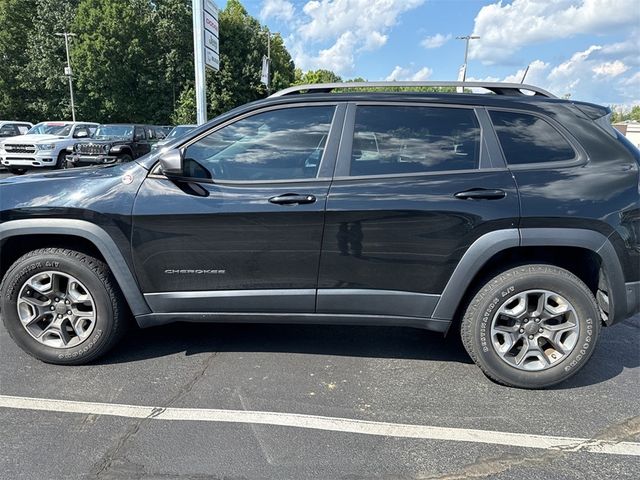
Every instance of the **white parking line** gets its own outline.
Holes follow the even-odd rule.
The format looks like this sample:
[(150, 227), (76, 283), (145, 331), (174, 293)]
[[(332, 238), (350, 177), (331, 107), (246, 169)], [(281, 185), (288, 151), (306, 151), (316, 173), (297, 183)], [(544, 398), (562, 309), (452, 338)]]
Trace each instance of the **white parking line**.
[(301, 414), (270, 412), (190, 408), (171, 408), (100, 403), (0, 395), (0, 408), (7, 408), (81, 414), (89, 414), (135, 418), (148, 418), (152, 420), (179, 421), (219, 422), (268, 425), (380, 436), (479, 443), (554, 450), (577, 451), (618, 455), (640, 456), (640, 442), (619, 442), (581, 438), (538, 435), (484, 430), (390, 423)]

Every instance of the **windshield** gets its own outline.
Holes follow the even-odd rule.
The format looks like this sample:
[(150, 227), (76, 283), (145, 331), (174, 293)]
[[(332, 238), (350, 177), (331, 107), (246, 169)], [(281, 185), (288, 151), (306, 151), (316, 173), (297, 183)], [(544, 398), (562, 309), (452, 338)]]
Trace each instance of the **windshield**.
[(44, 134), (64, 136), (68, 136), (71, 130), (72, 126), (71, 124), (55, 123), (39, 123), (31, 128), (26, 134)]
[(93, 137), (95, 139), (108, 139), (129, 138), (133, 136), (133, 126), (125, 125), (100, 125), (97, 129)]
[(169, 139), (177, 138), (191, 130), (194, 127), (190, 126), (175, 126), (167, 136), (166, 138)]

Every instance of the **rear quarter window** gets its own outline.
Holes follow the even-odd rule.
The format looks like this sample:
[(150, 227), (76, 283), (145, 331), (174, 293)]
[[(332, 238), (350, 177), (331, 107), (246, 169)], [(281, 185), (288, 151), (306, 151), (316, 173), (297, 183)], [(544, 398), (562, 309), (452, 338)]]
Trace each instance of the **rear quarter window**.
[(470, 109), (435, 107), (375, 105), (371, 106), (358, 106), (355, 121), (350, 176), (390, 175), (476, 169), (479, 163), (481, 130), (474, 111)]
[(537, 116), (517, 112), (499, 111), (490, 111), (489, 113), (502, 148), (507, 164), (514, 165), (567, 161), (575, 159), (577, 154), (564, 136), (548, 122)]

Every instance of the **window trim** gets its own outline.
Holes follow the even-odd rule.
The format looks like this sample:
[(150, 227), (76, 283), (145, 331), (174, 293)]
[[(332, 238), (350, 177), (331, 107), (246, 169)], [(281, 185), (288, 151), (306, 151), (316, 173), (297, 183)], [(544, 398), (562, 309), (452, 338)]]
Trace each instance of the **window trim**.
[[(422, 177), (426, 176), (499, 170), (504, 170), (504, 167), (496, 167), (491, 160), (491, 150), (484, 140), (486, 123), (479, 114), (478, 109), (483, 108), (476, 105), (447, 104), (427, 102), (403, 101), (372, 101), (363, 100), (348, 103), (342, 137), (334, 174), (334, 181), (392, 178)], [(387, 106), (435, 108), (448, 109), (467, 109), (473, 111), (480, 131), (480, 153), (477, 167), (472, 169), (458, 169), (448, 170), (384, 174), (351, 176), (350, 172), (353, 142), (355, 131), (355, 121), (356, 111), (359, 106)]]
[[(485, 107), (490, 124), (498, 143), (499, 151), (508, 170), (533, 170), (562, 168), (585, 165), (589, 159), (587, 154), (583, 148), (563, 126), (549, 116), (535, 112), (516, 108), (500, 107)], [(498, 133), (491, 117), (491, 111), (499, 111), (534, 116), (544, 121), (560, 134), (574, 151), (574, 156), (572, 159), (549, 162), (533, 162), (511, 165), (508, 162), (498, 135)]]
[[(334, 169), (337, 152), (340, 144), (346, 107), (346, 102), (334, 101), (327, 101), (323, 102), (310, 102), (273, 105), (246, 112), (217, 125), (189, 140), (177, 148), (184, 154), (187, 148), (201, 139), (227, 126), (249, 117), (266, 112), (285, 109), (320, 106), (334, 106), (334, 114), (331, 121), (323, 155), (320, 161), (316, 177), (311, 178), (268, 180), (222, 180), (185, 177), (181, 180), (188, 182), (238, 186), (268, 185), (273, 184), (293, 184), (317, 182), (330, 182), (332, 178), (331, 173)], [(159, 170), (159, 160), (150, 170), (148, 177), (167, 179)], [(329, 155), (334, 156), (332, 160)]]

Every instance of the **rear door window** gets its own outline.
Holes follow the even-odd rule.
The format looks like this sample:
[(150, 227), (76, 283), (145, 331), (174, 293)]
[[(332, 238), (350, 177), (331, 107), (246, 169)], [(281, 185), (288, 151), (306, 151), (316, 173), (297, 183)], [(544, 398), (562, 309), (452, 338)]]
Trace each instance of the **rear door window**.
[(351, 176), (387, 175), (472, 169), (478, 168), (480, 156), (480, 146), (481, 130), (473, 109), (411, 106), (377, 106), (357, 106), (350, 171)]
[(503, 151), (507, 164), (512, 165), (565, 161), (574, 159), (577, 155), (566, 138), (548, 122), (540, 117), (519, 112), (499, 111), (489, 111), (490, 115)]

